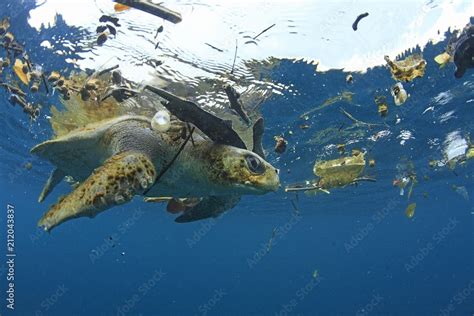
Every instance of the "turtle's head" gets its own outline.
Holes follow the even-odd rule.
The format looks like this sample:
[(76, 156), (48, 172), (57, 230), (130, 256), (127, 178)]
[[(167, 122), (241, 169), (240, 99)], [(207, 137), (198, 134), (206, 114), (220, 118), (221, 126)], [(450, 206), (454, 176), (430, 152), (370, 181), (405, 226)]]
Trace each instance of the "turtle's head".
[(212, 181), (222, 186), (227, 190), (237, 193), (244, 194), (264, 194), (268, 192), (275, 191), (280, 187), (280, 183), (278, 173), (280, 172), (258, 155), (250, 151), (230, 146), (220, 145), (214, 145), (207, 154), (210, 158), (211, 168), (211, 175)]

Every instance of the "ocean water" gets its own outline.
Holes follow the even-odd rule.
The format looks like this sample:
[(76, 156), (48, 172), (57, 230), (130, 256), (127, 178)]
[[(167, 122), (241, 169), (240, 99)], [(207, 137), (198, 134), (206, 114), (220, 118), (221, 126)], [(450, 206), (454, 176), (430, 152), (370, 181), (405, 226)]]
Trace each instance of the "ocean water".
[[(70, 185), (62, 182), (41, 205), (36, 200), (52, 168), (50, 163), (30, 154), (31, 147), (54, 136), (49, 120), (52, 105), (61, 106), (59, 94), (38, 93), (29, 100), (42, 105), (41, 116), (35, 121), (8, 103), (9, 93), (0, 89), (1, 132), (0, 143), (2, 259), (0, 265), (1, 315), (474, 315), (474, 183), (474, 160), (449, 166), (430, 167), (428, 163), (464, 153), (474, 126), (474, 69), (468, 70), (462, 79), (454, 79), (454, 64), (442, 68), (432, 59), (445, 50), (452, 30), (440, 29), (442, 40), (398, 51), (403, 56), (421, 52), (427, 64), (424, 76), (403, 84), (410, 96), (401, 107), (394, 105), (389, 89), (395, 83), (383, 61), (365, 71), (337, 69), (318, 70), (311, 58), (247, 58), (242, 56), (272, 40), (278, 42), (279, 24), (262, 36), (261, 42), (245, 51), (243, 44), (250, 30), (244, 27), (239, 39), (241, 54), (235, 65), (236, 79), (228, 75), (233, 66), (234, 38), (216, 41), (226, 47), (224, 56), (203, 44), (208, 41), (206, 34), (198, 34), (205, 54), (183, 48), (174, 33), (184, 32), (161, 20), (137, 20), (131, 11), (117, 14), (122, 24), (116, 38), (111, 37), (102, 48), (94, 44), (96, 24), (78, 26), (58, 14), (54, 26), (36, 30), (31, 21), (41, 7), (50, 9), (47, 2), (1, 0), (0, 17), (10, 16), (10, 30), (25, 47), (31, 61), (42, 66), (48, 73), (52, 70), (92, 72), (114, 55), (127, 76), (138, 84), (149, 81), (160, 84), (216, 113), (234, 116), (226, 107), (225, 95), (215, 87), (228, 79), (241, 91), (247, 111), (256, 107), (265, 120), (263, 144), (269, 162), (280, 170), (281, 190), (261, 196), (245, 196), (235, 208), (214, 219), (178, 225), (162, 204), (146, 204), (138, 196), (130, 203), (112, 208), (92, 219), (82, 218), (66, 222), (48, 233), (37, 227), (38, 218), (61, 196), (71, 191)], [(377, 182), (361, 182), (314, 196), (284, 192), (285, 185), (315, 178), (312, 170), (315, 161), (339, 158), (336, 144), (345, 144), (346, 150), (359, 149), (376, 162), (374, 167), (366, 167), (364, 174), (375, 178)], [(313, 11), (292, 8), (286, 16), (274, 17), (279, 21), (295, 20), (295, 28), (284, 27), (285, 32), (310, 33), (297, 22), (312, 20)], [(194, 10), (214, 16), (213, 5), (199, 2), (164, 2), (173, 8), (184, 10), (183, 24)], [(392, 181), (411, 172), (416, 174), (417, 182), (410, 195), (406, 187), (403, 196)], [(112, 14), (112, 2), (97, 1), (95, 7), (82, 6), (83, 15)], [(7, 249), (7, 213), (14, 207), (14, 250)], [(379, 116), (374, 99), (378, 94), (386, 96), (390, 111), (385, 118)], [(228, 16), (243, 14), (233, 3), (215, 5)], [(281, 135), (289, 142), (284, 154), (274, 153), (276, 135)], [(163, 41), (156, 50), (153, 41), (157, 26), (164, 24)], [(363, 27), (370, 15), (355, 34), (361, 39), (370, 40), (370, 30)], [(340, 112), (342, 108), (359, 120), (377, 125), (357, 125)], [(435, 1), (431, 9), (437, 15), (448, 9)], [(415, 215), (410, 218), (404, 213), (410, 203), (416, 203)], [(349, 27), (356, 16), (341, 15), (340, 19)], [(14, 83), (17, 77), (4, 71), (2, 80)], [(340, 42), (344, 39), (331, 32), (328, 39)], [(152, 66), (155, 59), (164, 60), (163, 68)], [(340, 96), (335, 102), (323, 107), (326, 99)], [(353, 77), (353, 84), (345, 81), (349, 72)], [(308, 39), (325, 45), (326, 39)], [(390, 8), (392, 4), (383, 2), (381, 7)], [(48, 41), (54, 48), (47, 48), (44, 41)], [(351, 100), (341, 98), (351, 93)]]

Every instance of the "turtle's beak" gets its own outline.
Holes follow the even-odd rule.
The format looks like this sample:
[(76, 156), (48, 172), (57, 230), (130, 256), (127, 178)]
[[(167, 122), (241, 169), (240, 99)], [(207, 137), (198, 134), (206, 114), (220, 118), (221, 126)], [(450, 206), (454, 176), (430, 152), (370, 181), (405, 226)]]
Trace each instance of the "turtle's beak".
[(262, 183), (262, 187), (265, 192), (263, 193), (277, 191), (281, 186), (280, 180), (279, 177), (279, 170), (268, 164), (267, 167), (267, 171), (264, 178), (264, 181), (260, 182)]
[(276, 168), (275, 167), (275, 172), (277, 179), (277, 186), (275, 190), (273, 191), (276, 191), (281, 188), (281, 185), (279, 177), (280, 170)]

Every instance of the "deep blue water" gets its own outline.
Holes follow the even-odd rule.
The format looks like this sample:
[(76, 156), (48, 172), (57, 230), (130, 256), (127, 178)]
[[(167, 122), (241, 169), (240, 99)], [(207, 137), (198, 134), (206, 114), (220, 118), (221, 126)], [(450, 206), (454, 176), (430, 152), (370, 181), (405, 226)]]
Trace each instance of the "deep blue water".
[[(8, 95), (0, 90), (1, 132), (1, 164), (2, 236), (6, 235), (6, 206), (11, 203), (15, 208), (15, 310), (7, 310), (5, 298), (7, 284), (5, 258), (1, 265), (2, 315), (446, 315), (473, 315), (474, 309), (473, 160), (453, 170), (428, 168), (429, 159), (442, 159), (442, 144), (448, 133), (458, 130), (464, 136), (473, 132), (474, 71), (468, 71), (460, 81), (453, 78), (454, 65), (439, 69), (432, 59), (447, 45), (445, 41), (434, 46), (429, 44), (422, 54), (428, 62), (425, 77), (403, 85), (412, 96), (401, 108), (391, 105), (386, 121), (388, 125), (365, 130), (364, 137), (344, 136), (358, 141), (346, 149), (363, 148), (376, 162), (376, 168), (366, 169), (378, 181), (335, 190), (329, 195), (310, 197), (279, 192), (260, 196), (246, 196), (238, 206), (218, 219), (178, 225), (161, 205), (145, 204), (138, 197), (131, 203), (110, 210), (92, 220), (83, 218), (68, 222), (48, 234), (38, 229), (36, 223), (49, 204), (70, 190), (66, 184), (61, 184), (43, 205), (36, 202), (51, 166), (28, 153), (30, 148), (52, 136), (47, 119), (42, 118), (31, 126), (18, 107), (12, 108), (7, 101)], [(343, 136), (336, 136), (327, 142), (309, 143), (316, 133), (330, 127), (347, 129), (352, 123), (338, 111), (341, 105), (357, 118), (369, 122), (383, 123), (373, 99), (380, 92), (391, 98), (387, 91), (394, 82), (386, 67), (377, 67), (363, 74), (354, 73), (354, 84), (346, 85), (346, 73), (338, 70), (315, 74), (313, 65), (284, 59), (271, 75), (274, 79), (286, 85), (293, 84), (298, 94), (275, 95), (261, 106), (266, 123), (264, 146), (270, 154), (268, 160), (281, 170), (281, 183), (286, 184), (312, 178), (312, 167), (317, 157), (328, 159), (339, 157), (335, 149), (326, 152), (325, 145), (344, 142)], [(12, 30), (31, 47), (36, 47), (53, 32), (67, 31), (74, 36), (81, 34), (60, 23), (57, 28), (37, 33), (26, 24), (27, 10), (9, 7), (0, 9), (0, 17), (17, 11), (12, 21)], [(396, 166), (402, 161), (413, 161), (418, 179), (409, 203), (391, 184), (398, 172)], [(300, 115), (342, 91), (355, 92), (352, 104), (336, 103), (310, 116), (308, 122), (300, 119)], [(65, 65), (61, 59), (43, 49), (30, 54), (32, 60), (44, 59), (44, 68), (58, 68)], [(289, 143), (287, 152), (279, 157), (273, 151), (273, 136), (284, 133)], [(403, 212), (411, 202), (417, 202), (415, 217), (409, 220)], [(367, 139), (381, 130), (390, 130), (389, 135), (375, 142)], [(399, 135), (404, 130), (410, 130), (414, 136), (401, 146)], [(465, 186), (471, 199), (466, 200), (451, 188)], [(443, 104), (433, 98), (446, 91), (452, 96)], [(279, 228), (269, 252), (265, 251), (274, 228)], [(442, 115), (454, 110), (451, 120), (441, 121)], [(22, 165), (31, 161), (34, 167), (27, 171)], [(300, 130), (299, 125), (310, 124), (310, 129)], [(430, 146), (429, 139), (438, 139), (437, 145)], [(5, 254), (6, 239), (0, 243)], [(423, 113), (431, 105), (435, 110)], [(395, 125), (396, 115), (402, 119)]]

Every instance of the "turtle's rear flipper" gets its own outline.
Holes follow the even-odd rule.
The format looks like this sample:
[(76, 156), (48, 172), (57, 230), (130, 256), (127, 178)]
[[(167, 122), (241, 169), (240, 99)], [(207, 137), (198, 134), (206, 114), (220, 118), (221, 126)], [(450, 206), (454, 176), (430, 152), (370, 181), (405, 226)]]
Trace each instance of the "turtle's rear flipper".
[(116, 205), (122, 204), (132, 199), (134, 195), (142, 193), (154, 184), (156, 176), (156, 171), (152, 163), (147, 156), (141, 153), (133, 152), (123, 152), (108, 159), (102, 166), (98, 168), (82, 183), (70, 194), (62, 198), (54, 205), (50, 209), (39, 221), (38, 226), (42, 227), (47, 231), (64, 222), (74, 218), (87, 216), (92, 218), (98, 213)]
[(174, 222), (182, 223), (191, 222), (209, 218), (213, 218), (218, 216), (224, 212), (234, 207), (240, 200), (240, 196), (232, 195), (227, 196), (211, 196), (203, 198), (197, 205), (190, 209), (185, 211), (184, 214), (176, 218)]
[(66, 174), (62, 171), (59, 169), (55, 169), (50, 175), (38, 199), (38, 202), (41, 203), (48, 195), (54, 188), (56, 185), (60, 183), (65, 176)]

